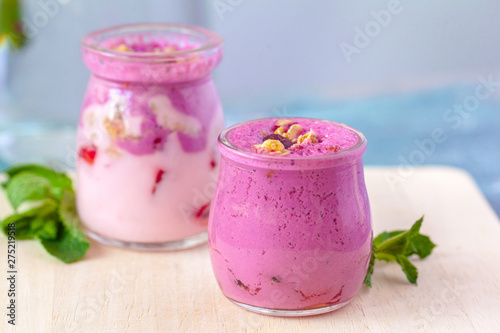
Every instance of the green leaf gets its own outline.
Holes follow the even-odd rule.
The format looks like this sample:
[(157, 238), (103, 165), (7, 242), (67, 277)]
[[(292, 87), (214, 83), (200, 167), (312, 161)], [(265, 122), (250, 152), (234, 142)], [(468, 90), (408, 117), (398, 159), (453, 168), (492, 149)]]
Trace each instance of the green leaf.
[(377, 260), (389, 262), (396, 262), (397, 260), (396, 256), (393, 254), (386, 253), (382, 252), (377, 252), (376, 257)]
[(406, 248), (408, 244), (408, 240), (407, 236), (409, 231), (406, 231), (406, 232), (399, 234), (388, 239), (382, 242), (378, 247), (378, 252), (395, 253), (403, 253)]
[(368, 287), (372, 287), (371, 281), (371, 277), (373, 273), (374, 266), (376, 257), (376, 247), (377, 246), (373, 245), (372, 250), (370, 257), (369, 267), (368, 268), (366, 276), (364, 282)]
[(6, 189), (9, 185), (10, 181), (17, 175), (24, 172), (29, 172), (44, 178), (50, 183), (51, 191), (56, 198), (61, 199), (64, 191), (68, 191), (73, 192), (72, 181), (66, 174), (57, 172), (44, 166), (32, 164), (14, 166), (5, 170), (5, 172), (10, 178), (8, 182), (3, 185)]
[(2, 230), (7, 236), (10, 223), (15, 225), (15, 236), (17, 240), (30, 239), (36, 237), (36, 230), (33, 230), (32, 223), (36, 220), (42, 218), (56, 212), (57, 208), (57, 203), (53, 200), (47, 200), (41, 205), (35, 208), (29, 210), (22, 213), (15, 214), (8, 217), (2, 221)]
[(8, 181), (2, 184), (13, 207), (17, 210), (22, 203), (33, 202), (40, 205), (24, 212), (14, 214), (3, 221), (1, 226), (4, 233), (8, 234), (10, 230), (9, 225), (14, 224), (16, 231), (16, 239), (27, 239), (38, 238), (46, 250), (51, 254), (67, 264), (79, 260), (84, 256), (90, 245), (80, 224), (75, 205), (75, 196), (71, 179), (66, 175), (40, 165), (29, 164), (12, 167), (4, 171), (8, 176)]
[(373, 241), (373, 245), (378, 247), (379, 246), (385, 241), (397, 235), (404, 233), (404, 231), (402, 230), (396, 230), (398, 231), (387, 232), (383, 232), (376, 237)]
[[(410, 283), (416, 284), (418, 275), (416, 267), (409, 261), (408, 257), (415, 254), (422, 258), (429, 256), (436, 245), (432, 242), (428, 236), (419, 233), (423, 221), (423, 217), (414, 223), (408, 231), (399, 230), (388, 232), (384, 232), (380, 234), (373, 240), (372, 259), (374, 260), (390, 262), (398, 262)], [(371, 260), (365, 280), (365, 284), (371, 287), (371, 277), (374, 265)]]
[(418, 234), (420, 228), (423, 221), (423, 217), (416, 221), (409, 230), (401, 233), (398, 231), (394, 231), (390, 233), (385, 234), (389, 234), (379, 238), (382, 239), (392, 234), (393, 236), (382, 241), (380, 245), (377, 246), (379, 252), (396, 253), (404, 253), (405, 250), (409, 242), (409, 239), (413, 237)]
[(6, 184), (6, 193), (9, 200), (14, 209), (17, 210), (22, 203), (26, 201), (33, 201), (40, 200), (52, 197), (50, 190), (51, 183), (44, 177), (42, 177), (32, 172), (24, 171), (14, 175)]
[(37, 238), (42, 239), (53, 239), (57, 238), (59, 227), (61, 224), (57, 219), (57, 215), (53, 216), (49, 216), (40, 218), (40, 217), (32, 221), (31, 228), (33, 233)]
[(409, 260), (405, 255), (396, 255), (397, 261), (398, 262), (410, 283), (415, 284), (416, 286), (417, 283), (418, 273), (416, 268)]
[(9, 42), (9, 46), (13, 49), (19, 49), (26, 43), (27, 39), (23, 32), (22, 28), (21, 19), (21, 13), (19, 0), (0, 0), (0, 47), (2, 46), (2, 42), (5, 38)]
[(436, 246), (430, 239), (429, 237), (421, 234), (418, 234), (411, 238), (407, 247), (404, 254), (408, 256), (416, 254), (422, 259), (430, 255), (432, 251)]
[(76, 210), (74, 193), (65, 190), (59, 209), (58, 213), (63, 226), (58, 234), (57, 238), (52, 240), (44, 239), (40, 240), (42, 244), (49, 253), (66, 263), (70, 263), (81, 259), (87, 251), (90, 245), (81, 226)]
[(65, 263), (71, 263), (80, 260), (84, 256), (88, 249), (90, 245), (88, 241), (84, 239), (77, 237), (69, 230), (62, 227), (56, 239), (41, 239), (41, 243), (44, 247), (49, 253)]

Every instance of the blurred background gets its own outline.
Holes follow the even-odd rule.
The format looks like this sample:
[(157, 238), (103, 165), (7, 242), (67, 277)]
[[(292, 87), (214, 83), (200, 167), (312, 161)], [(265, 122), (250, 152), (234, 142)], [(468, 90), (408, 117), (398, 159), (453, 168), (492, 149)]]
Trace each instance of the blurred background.
[[(183, 23), (203, 26), (218, 32), (225, 40), (225, 58), (214, 74), (225, 110), (228, 125), (253, 118), (272, 116), (308, 116), (345, 122), (361, 130), (368, 138), (369, 148), (364, 161), (369, 165), (394, 165), (399, 167), (386, 178), (397, 187), (419, 165), (442, 164), (463, 168), (472, 174), (496, 211), (500, 215), (500, 42), (497, 35), (500, 30), (500, 2), (492, 0), (460, 1), (454, 0), (375, 0), (363, 2), (304, 0), (272, 0), (264, 1), (230, 0), (19, 0), (22, 7), (20, 18), (28, 39), (26, 45), (18, 51), (9, 50), (4, 42), (0, 49), (0, 169), (16, 162), (39, 161), (55, 163), (70, 169), (74, 162), (74, 133), (89, 73), (81, 61), (79, 42), (82, 36), (96, 29), (119, 24), (150, 21)], [(16, 0), (0, 0), (0, 29), (5, 29), (6, 14)]]

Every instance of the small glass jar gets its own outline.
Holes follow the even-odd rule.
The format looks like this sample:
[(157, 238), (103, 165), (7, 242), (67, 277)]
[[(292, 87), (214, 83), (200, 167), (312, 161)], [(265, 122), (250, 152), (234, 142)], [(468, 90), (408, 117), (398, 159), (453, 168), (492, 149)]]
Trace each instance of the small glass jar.
[(211, 72), (220, 62), (222, 55), (222, 39), (214, 33), (198, 27), (173, 24), (141, 24), (114, 27), (91, 33), (82, 40), (83, 61), (92, 72), (84, 100), (78, 128), (77, 195), (77, 206), (79, 214), (88, 234), (102, 243), (136, 249), (181, 249), (205, 242), (208, 216), (218, 168), (218, 158), (215, 148), (218, 135), (224, 126), (223, 114), (217, 91), (211, 77)]
[(305, 316), (333, 311), (347, 304), (361, 288), (368, 268), (372, 245), (372, 230), (369, 203), (364, 180), (362, 156), (366, 149), (366, 140), (362, 133), (348, 126), (334, 122), (303, 118), (295, 118), (300, 124), (301, 120), (323, 122), (328, 126), (338, 126), (354, 133), (351, 148), (331, 154), (319, 156), (278, 156), (262, 154), (243, 149), (231, 143), (231, 133), (240, 127), (263, 120), (252, 121), (233, 126), (223, 131), (219, 138), (218, 146), (222, 156), (218, 181), (209, 222), (209, 247), (213, 269), (220, 288), (228, 299), (250, 311), (277, 316)]

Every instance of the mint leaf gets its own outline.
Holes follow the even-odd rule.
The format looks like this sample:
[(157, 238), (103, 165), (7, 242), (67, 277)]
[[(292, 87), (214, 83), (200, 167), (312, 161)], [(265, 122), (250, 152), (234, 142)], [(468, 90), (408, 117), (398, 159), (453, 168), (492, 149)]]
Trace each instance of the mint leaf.
[(9, 180), (6, 184), (6, 193), (9, 200), (14, 209), (17, 210), (22, 203), (26, 201), (34, 201), (43, 199), (51, 196), (50, 191), (50, 182), (45, 178), (30, 172), (24, 171), (19, 173), (18, 173)]
[(32, 221), (31, 225), (31, 229), (33, 233), (37, 238), (42, 239), (53, 239), (57, 238), (59, 228), (61, 224), (57, 219), (57, 215), (52, 217), (47, 217), (43, 218), (39, 217)]
[(8, 235), (8, 226), (14, 224), (16, 231), (16, 238), (20, 240), (37, 238), (49, 253), (66, 263), (70, 263), (80, 259), (84, 256), (90, 245), (80, 224), (75, 205), (75, 196), (71, 179), (63, 173), (57, 172), (44, 166), (31, 164), (11, 167), (5, 171), (9, 178), (2, 186), (6, 190), (7, 196), (16, 212), (22, 204), (32, 201), (40, 205), (24, 212), (18, 212), (0, 222), (3, 232)]
[(40, 239), (41, 243), (47, 251), (52, 255), (65, 263), (71, 263), (80, 260), (84, 256), (88, 249), (90, 245), (88, 241), (74, 236), (69, 230), (62, 227), (56, 239)]
[(400, 230), (380, 233), (373, 241), (372, 254), (371, 258), (365, 279), (365, 284), (370, 287), (372, 286), (371, 279), (373, 272), (375, 261), (378, 260), (389, 262), (397, 262), (401, 267), (409, 282), (413, 284), (417, 284), (418, 273), (416, 267), (409, 261), (408, 257), (415, 254), (422, 258), (429, 256), (436, 245), (432, 242), (428, 236), (419, 233), (423, 219), (423, 217), (414, 223), (408, 231)]
[(66, 174), (57, 172), (44, 166), (32, 164), (15, 166), (14, 166), (5, 170), (5, 173), (9, 176), (9, 180), (6, 184), (2, 185), (7, 188), (9, 184), (15, 176), (23, 172), (29, 172), (32, 174), (37, 175), (46, 179), (50, 184), (52, 194), (57, 198), (61, 200), (64, 189), (65, 190), (73, 192), (72, 181)]
[(8, 227), (10, 224), (14, 224), (16, 233), (16, 239), (20, 240), (25, 239), (31, 239), (36, 237), (36, 230), (33, 230), (32, 226), (32, 222), (37, 219), (44, 218), (49, 215), (57, 211), (57, 203), (52, 200), (47, 200), (41, 205), (35, 208), (29, 210), (22, 213), (15, 214), (8, 217), (2, 221), (2, 230), (4, 234), (8, 235)]
[(406, 275), (409, 282), (416, 285), (418, 274), (416, 267), (412, 264), (406, 256), (401, 254), (396, 255), (396, 256), (398, 264), (400, 265), (403, 271)]
[(373, 274), (373, 270), (376, 257), (376, 247), (377, 246), (373, 245), (368, 269), (366, 277), (364, 282), (367, 286), (372, 287), (371, 280), (371, 275)]
[(411, 238), (405, 252), (405, 255), (408, 256), (416, 254), (422, 259), (430, 255), (432, 251), (436, 246), (430, 239), (429, 237), (421, 234), (418, 234)]
[(2, 45), (2, 40), (5, 39), (9, 42), (9, 46), (14, 50), (19, 49), (27, 42), (27, 38), (23, 32), (21, 21), (21, 15), (20, 0), (0, 0), (0, 48)]
[(383, 232), (376, 237), (373, 241), (373, 245), (378, 247), (381, 244), (388, 239), (400, 234), (401, 234), (405, 232), (403, 230), (399, 230), (397, 231), (387, 232)]
[(79, 260), (84, 256), (90, 245), (80, 224), (75, 205), (75, 198), (74, 193), (65, 190), (58, 212), (63, 227), (58, 234), (57, 238), (52, 240), (48, 239), (41, 239), (42, 244), (49, 253), (66, 263), (70, 263)]

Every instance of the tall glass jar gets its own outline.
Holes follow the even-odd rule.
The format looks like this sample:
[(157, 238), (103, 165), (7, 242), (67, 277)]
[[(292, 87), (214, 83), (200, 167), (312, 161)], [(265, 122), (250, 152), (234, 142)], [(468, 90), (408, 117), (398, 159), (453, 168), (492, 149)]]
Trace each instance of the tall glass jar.
[(77, 199), (78, 212), (89, 235), (102, 243), (138, 249), (177, 249), (193, 246), (205, 241), (208, 217), (218, 166), (218, 157), (215, 150), (217, 136), (224, 127), (223, 113), (211, 73), (222, 58), (222, 39), (214, 33), (198, 27), (170, 24), (141, 24), (114, 27), (91, 33), (82, 40), (83, 61), (92, 72), (85, 97), (78, 128)]
[[(335, 310), (347, 304), (356, 294), (363, 284), (370, 258), (372, 243), (372, 231), (369, 204), (364, 179), (362, 156), (366, 149), (366, 140), (360, 132), (343, 124), (306, 118), (268, 119), (252, 121), (233, 126), (223, 131), (219, 138), (218, 146), (222, 156), (218, 181), (210, 215), (209, 230), (209, 246), (212, 264), (217, 281), (225, 296), (235, 303), (249, 310), (261, 313), (282, 316), (299, 316), (319, 314)], [(312, 128), (324, 128), (324, 142), (333, 142), (342, 135), (349, 137), (344, 151), (338, 144), (327, 148), (328, 154), (319, 154), (315, 147), (298, 147), (296, 152), (304, 155), (284, 154), (262, 154), (246, 148), (255, 138), (269, 133), (269, 121), (278, 123), (308, 123)]]

